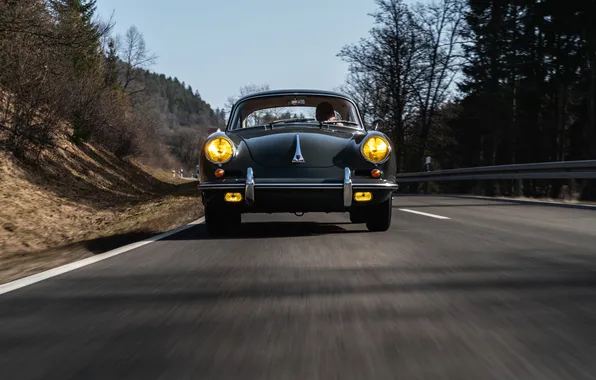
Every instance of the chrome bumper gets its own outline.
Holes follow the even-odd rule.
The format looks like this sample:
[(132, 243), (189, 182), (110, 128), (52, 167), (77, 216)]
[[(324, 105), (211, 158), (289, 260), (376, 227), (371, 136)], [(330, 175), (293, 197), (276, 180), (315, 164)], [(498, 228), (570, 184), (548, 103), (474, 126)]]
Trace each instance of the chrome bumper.
[(264, 189), (315, 189), (319, 190), (324, 189), (337, 190), (342, 189), (343, 193), (343, 202), (345, 207), (350, 207), (352, 204), (354, 189), (381, 190), (389, 190), (394, 191), (398, 189), (399, 185), (391, 183), (380, 182), (362, 183), (353, 183), (351, 177), (351, 172), (350, 168), (345, 168), (343, 182), (329, 183), (299, 182), (255, 182), (253, 168), (248, 168), (245, 182), (205, 182), (198, 185), (198, 190), (226, 190), (230, 191), (243, 189), (245, 202), (249, 205), (255, 204), (255, 188)]
[(253, 204), (255, 200), (255, 196), (254, 191), (255, 185), (252, 168), (249, 167), (247, 170), (247, 176), (245, 186), (245, 202), (250, 205), (252, 205)]

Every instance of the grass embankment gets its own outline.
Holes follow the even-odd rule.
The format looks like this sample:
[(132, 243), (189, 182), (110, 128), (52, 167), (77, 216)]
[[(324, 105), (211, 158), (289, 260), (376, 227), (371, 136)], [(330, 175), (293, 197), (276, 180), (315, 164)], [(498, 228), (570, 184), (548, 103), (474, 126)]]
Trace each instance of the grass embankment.
[(76, 146), (64, 141), (61, 148), (43, 155), (36, 164), (16, 162), (0, 151), (0, 284), (118, 247), (185, 224), (200, 217), (203, 213), (195, 182), (173, 178), (171, 172), (153, 170), (137, 163), (121, 160), (106, 152), (89, 145)]

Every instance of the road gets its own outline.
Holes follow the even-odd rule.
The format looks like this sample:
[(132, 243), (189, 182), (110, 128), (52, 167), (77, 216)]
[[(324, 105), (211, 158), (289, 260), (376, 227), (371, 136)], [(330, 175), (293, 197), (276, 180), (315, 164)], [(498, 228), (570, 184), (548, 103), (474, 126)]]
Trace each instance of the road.
[(203, 224), (126, 253), (0, 296), (0, 379), (326, 379), (500, 379), (596, 379), (596, 211), (457, 198), (414, 196), (394, 198), (393, 228), (385, 233), (368, 233), (362, 225), (350, 225), (346, 215), (249, 215), (236, 235), (221, 241), (207, 237)]

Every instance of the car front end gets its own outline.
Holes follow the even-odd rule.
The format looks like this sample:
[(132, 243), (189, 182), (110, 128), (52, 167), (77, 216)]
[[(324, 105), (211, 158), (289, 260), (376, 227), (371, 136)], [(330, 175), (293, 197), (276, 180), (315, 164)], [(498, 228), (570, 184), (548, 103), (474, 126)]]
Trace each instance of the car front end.
[(373, 219), (380, 216), (370, 216), (375, 213), (386, 219), (391, 213), (391, 196), (398, 187), (395, 181), (396, 163), (390, 139), (384, 134), (375, 130), (367, 131), (362, 128), (352, 128), (336, 123), (319, 124), (290, 122), (280, 126), (267, 126), (214, 132), (210, 135), (203, 146), (199, 163), (199, 186), (208, 224), (224, 227), (240, 222), (242, 213), (274, 213), (349, 212), (353, 223), (366, 223), (370, 230), (386, 230), (383, 226), (375, 229)]

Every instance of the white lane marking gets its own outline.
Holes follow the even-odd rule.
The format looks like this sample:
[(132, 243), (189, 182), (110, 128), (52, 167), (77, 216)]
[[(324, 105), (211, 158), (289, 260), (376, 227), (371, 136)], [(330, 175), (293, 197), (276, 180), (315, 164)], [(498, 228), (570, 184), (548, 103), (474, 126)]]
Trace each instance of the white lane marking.
[(133, 243), (87, 258), (71, 263), (54, 268), (0, 285), (0, 295), (19, 289), (58, 275), (81, 268), (100, 261), (110, 258), (162, 239), (175, 234), (204, 222), (204, 216), (190, 223), (175, 229), (138, 242)]
[(422, 212), (408, 209), (399, 209), (400, 211), (412, 213), (430, 217), (438, 219), (451, 219), (448, 217), (443, 216), (427, 213)]

